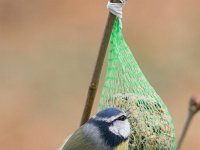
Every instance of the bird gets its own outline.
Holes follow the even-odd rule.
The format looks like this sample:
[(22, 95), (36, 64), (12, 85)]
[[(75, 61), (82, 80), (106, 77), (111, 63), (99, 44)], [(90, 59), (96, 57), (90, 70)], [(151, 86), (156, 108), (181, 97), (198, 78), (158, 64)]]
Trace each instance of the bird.
[(130, 124), (128, 120), (128, 114), (125, 112), (117, 108), (112, 107), (110, 108), (106, 108), (99, 112), (95, 115), (79, 128), (69, 137), (68, 138), (63, 145), (59, 150), (128, 150), (128, 138), (130, 134), (131, 130), (130, 128)]

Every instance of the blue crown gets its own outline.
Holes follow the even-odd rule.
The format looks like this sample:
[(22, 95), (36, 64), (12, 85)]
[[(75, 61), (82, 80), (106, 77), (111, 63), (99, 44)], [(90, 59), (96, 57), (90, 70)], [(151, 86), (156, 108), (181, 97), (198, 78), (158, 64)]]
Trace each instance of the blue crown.
[(109, 108), (105, 109), (97, 113), (96, 116), (102, 118), (109, 118), (110, 117), (120, 115), (118, 114), (122, 113), (122, 111), (116, 108)]

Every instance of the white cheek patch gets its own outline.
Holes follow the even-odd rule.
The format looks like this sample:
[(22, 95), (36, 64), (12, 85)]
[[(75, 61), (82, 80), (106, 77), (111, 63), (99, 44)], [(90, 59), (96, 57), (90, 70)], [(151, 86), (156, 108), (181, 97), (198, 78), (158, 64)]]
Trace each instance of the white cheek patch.
[(109, 127), (109, 130), (113, 133), (119, 136), (122, 136), (124, 138), (128, 138), (128, 137), (130, 133), (130, 125), (127, 119), (123, 121), (117, 120), (115, 121), (112, 126)]

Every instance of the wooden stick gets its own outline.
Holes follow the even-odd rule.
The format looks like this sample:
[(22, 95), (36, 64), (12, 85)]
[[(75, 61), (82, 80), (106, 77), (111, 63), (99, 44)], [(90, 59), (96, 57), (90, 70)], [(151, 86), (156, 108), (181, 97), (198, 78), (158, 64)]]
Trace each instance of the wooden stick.
[(189, 107), (188, 117), (187, 118), (184, 126), (179, 140), (177, 146), (177, 150), (180, 150), (180, 148), (187, 132), (190, 124), (191, 124), (191, 122), (194, 116), (200, 109), (200, 102), (197, 101), (196, 96), (195, 98), (194, 96), (190, 98)]
[[(84, 110), (82, 116), (81, 122), (80, 125), (82, 125), (86, 122), (87, 122), (90, 116), (96, 93), (96, 92), (98, 88), (99, 80), (103, 64), (106, 53), (106, 52), (108, 45), (110, 37), (114, 23), (116, 16), (110, 13), (109, 13), (107, 21), (104, 32), (101, 44), (99, 50), (99, 52), (92, 78), (91, 83), (88, 90), (87, 98), (85, 104)], [(121, 1), (119, 0), (111, 0), (111, 2), (115, 3), (119, 3)]]

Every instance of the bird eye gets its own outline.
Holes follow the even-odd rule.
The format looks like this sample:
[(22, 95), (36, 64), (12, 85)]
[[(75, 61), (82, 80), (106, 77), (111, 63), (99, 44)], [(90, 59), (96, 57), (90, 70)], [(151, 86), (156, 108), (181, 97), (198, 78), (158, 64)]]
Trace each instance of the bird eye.
[(122, 121), (123, 121), (127, 119), (128, 118), (124, 115), (123, 115), (118, 118), (116, 119)]

